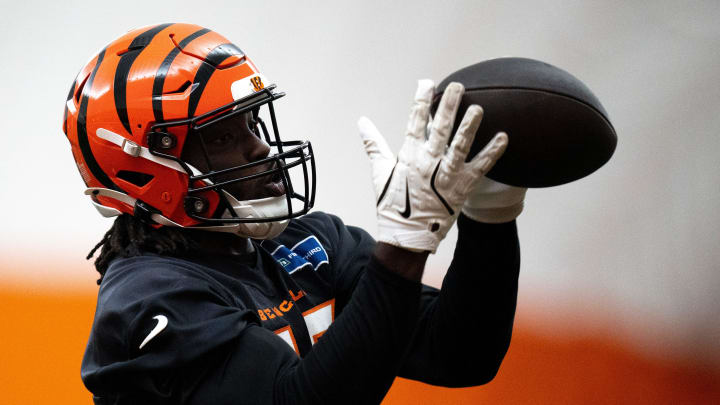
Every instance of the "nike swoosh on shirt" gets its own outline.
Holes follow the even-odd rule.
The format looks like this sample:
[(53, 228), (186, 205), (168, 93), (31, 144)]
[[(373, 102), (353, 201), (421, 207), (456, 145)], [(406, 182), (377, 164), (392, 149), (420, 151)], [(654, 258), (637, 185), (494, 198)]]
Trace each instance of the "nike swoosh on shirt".
[(168, 320), (166, 316), (162, 315), (158, 315), (152, 318), (158, 320), (158, 322), (154, 328), (150, 332), (140, 345), (138, 349), (142, 349), (149, 341), (160, 333), (168, 324)]

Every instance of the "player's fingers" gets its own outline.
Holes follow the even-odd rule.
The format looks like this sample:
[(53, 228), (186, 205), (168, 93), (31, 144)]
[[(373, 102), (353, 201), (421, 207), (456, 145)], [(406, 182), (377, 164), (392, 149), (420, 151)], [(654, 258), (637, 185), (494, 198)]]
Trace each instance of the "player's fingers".
[(432, 156), (437, 156), (444, 152), (451, 133), (459, 105), (464, 92), (464, 88), (462, 84), (455, 82), (451, 82), (447, 87), (444, 92), (432, 123), (430, 135), (428, 142), (428, 149)]
[(475, 177), (478, 177), (485, 174), (490, 171), (497, 161), (506, 150), (509, 140), (507, 134), (503, 132), (499, 132), (492, 139), (473, 159), (469, 164)]
[(446, 158), (449, 168), (454, 171), (459, 169), (465, 160), (474, 140), (483, 116), (483, 109), (477, 105), (471, 105), (467, 110), (452, 142)]
[(358, 129), (363, 142), (363, 145), (368, 156), (373, 161), (379, 158), (391, 160), (395, 158), (393, 153), (385, 139), (371, 120), (363, 116), (357, 122)]
[(418, 81), (418, 85), (411, 110), (406, 132), (406, 136), (421, 141), (425, 141), (425, 133), (429, 117), (430, 104), (435, 87), (434, 81), (428, 79), (422, 79)]

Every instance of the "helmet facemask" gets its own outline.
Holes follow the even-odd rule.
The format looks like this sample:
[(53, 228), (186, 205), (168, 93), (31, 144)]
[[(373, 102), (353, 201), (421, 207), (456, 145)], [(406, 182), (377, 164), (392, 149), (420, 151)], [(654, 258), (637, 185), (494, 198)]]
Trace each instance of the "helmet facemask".
[[(148, 138), (148, 149), (152, 155), (175, 161), (185, 171), (189, 178), (184, 204), (185, 213), (201, 224), (196, 228), (230, 232), (258, 239), (272, 238), (283, 231), (289, 219), (306, 214), (314, 206), (315, 186), (315, 168), (313, 151), (309, 141), (281, 141), (275, 116), (273, 101), (285, 95), (273, 91), (276, 87), (272, 85), (194, 118), (162, 122), (152, 125)], [(264, 142), (269, 153), (265, 156), (256, 156), (251, 159), (246, 156), (220, 162), (214, 154), (223, 149), (223, 145), (216, 145), (220, 129), (225, 130), (239, 123), (246, 126), (244, 133), (232, 133), (236, 137), (256, 137), (248, 142)], [(220, 197), (220, 205), (211, 212), (209, 202), (201, 195), (213, 190)], [(180, 158), (166, 153), (178, 143), (179, 134), (185, 134)], [(263, 119), (263, 115), (270, 118), (272, 135)], [(241, 162), (228, 165), (228, 161)], [(192, 162), (187, 158), (193, 156)]]

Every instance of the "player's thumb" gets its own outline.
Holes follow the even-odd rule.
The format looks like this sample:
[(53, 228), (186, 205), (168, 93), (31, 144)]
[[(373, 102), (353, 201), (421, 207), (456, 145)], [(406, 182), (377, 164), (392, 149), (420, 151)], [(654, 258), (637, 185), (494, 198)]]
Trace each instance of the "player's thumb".
[(363, 116), (359, 118), (357, 123), (359, 132), (366, 152), (371, 161), (382, 160), (394, 160), (394, 155), (387, 143), (385, 139), (369, 118)]

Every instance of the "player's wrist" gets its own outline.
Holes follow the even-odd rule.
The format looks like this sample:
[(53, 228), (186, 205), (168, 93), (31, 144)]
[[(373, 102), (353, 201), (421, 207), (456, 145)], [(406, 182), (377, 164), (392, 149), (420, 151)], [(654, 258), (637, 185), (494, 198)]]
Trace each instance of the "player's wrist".
[(447, 232), (445, 229), (450, 227), (453, 223), (447, 224), (443, 221), (438, 220), (436, 230), (430, 224), (416, 223), (399, 223), (397, 218), (388, 218), (380, 212), (378, 215), (378, 241), (414, 252), (423, 252), (427, 251), (434, 253)]
[(407, 248), (394, 245), (383, 242), (378, 242), (374, 251), (374, 256), (376, 261), (389, 271), (406, 279), (419, 282), (421, 280), (429, 251), (412, 251)]

